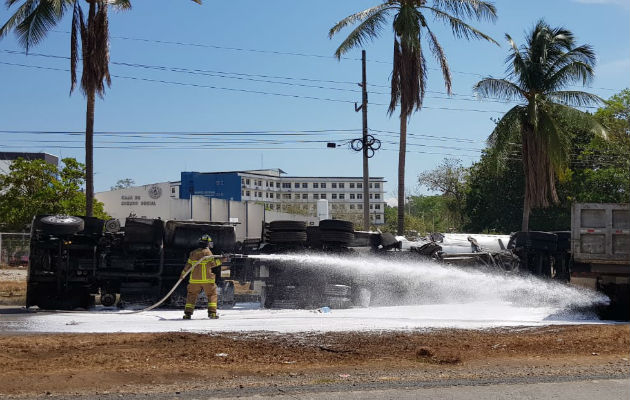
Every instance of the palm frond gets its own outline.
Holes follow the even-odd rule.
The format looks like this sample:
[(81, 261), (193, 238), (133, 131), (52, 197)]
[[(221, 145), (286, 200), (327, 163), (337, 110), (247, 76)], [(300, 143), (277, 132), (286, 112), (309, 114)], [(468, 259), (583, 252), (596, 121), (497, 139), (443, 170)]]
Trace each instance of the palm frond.
[(431, 11), (437, 19), (447, 22), (451, 27), (453, 35), (457, 38), (464, 38), (468, 40), (473, 39), (483, 39), (493, 43), (499, 45), (494, 39), (461, 20), (461, 19), (454, 17), (443, 11), (436, 8), (423, 6), (422, 8)]
[(71, 32), (71, 43), (70, 41), (71, 51), (70, 59), (71, 65), (71, 84), (70, 93), (73, 92), (76, 85), (77, 78), (76, 75), (76, 68), (79, 58), (79, 37), (81, 33), (81, 26), (83, 22), (83, 15), (82, 10), (78, 1), (74, 5), (73, 12)]
[(496, 97), (503, 100), (517, 100), (521, 101), (525, 99), (525, 93), (515, 84), (505, 79), (485, 78), (475, 84), (473, 88), (474, 93), (479, 95), (484, 98)]
[[(32, 13), (37, 6), (37, 2), (40, 0), (26, 0), (7, 21), (0, 29), (0, 38), (5, 36), (16, 26), (23, 22), (26, 17)], [(18, 0), (9, 0), (6, 4), (8, 8)]]
[(585, 106), (593, 104), (603, 104), (604, 100), (600, 97), (594, 94), (589, 93), (581, 91), (556, 91), (556, 92), (547, 93), (547, 97), (551, 100), (557, 103), (560, 103), (567, 106), (579, 106), (577, 107)]
[(365, 41), (378, 37), (380, 31), (386, 21), (386, 12), (378, 12), (373, 14), (356, 27), (337, 48), (334, 54), (339, 60), (342, 55), (346, 53), (353, 48), (362, 46)]
[(497, 18), (497, 11), (495, 5), (489, 2), (477, 0), (434, 0), (433, 3), (435, 8), (437, 8), (451, 12), (454, 16), (479, 20), (486, 20), (495, 22)]
[(337, 33), (344, 28), (349, 25), (353, 25), (358, 22), (363, 21), (369, 18), (375, 14), (380, 13), (384, 11), (393, 7), (393, 1), (387, 1), (382, 4), (367, 9), (357, 13), (351, 15), (343, 19), (336, 24), (330, 29), (329, 34), (329, 38), (331, 38)]
[(497, 152), (502, 152), (511, 151), (510, 144), (517, 140), (516, 136), (520, 135), (520, 127), (525, 114), (525, 107), (521, 105), (518, 105), (507, 111), (499, 121), (487, 140), (488, 146)]
[(433, 32), (427, 27), (427, 31), (429, 34), (429, 45), (432, 53), (433, 53), (440, 65), (447, 92), (450, 96), (452, 94), (451, 90), (452, 86), (450, 70), (447, 59), (441, 46)]
[(560, 128), (557, 123), (557, 118), (553, 114), (554, 108), (549, 105), (540, 108), (538, 114), (539, 124), (537, 134), (538, 138), (544, 145), (551, 165), (554, 169), (556, 173), (560, 172), (565, 167), (568, 160), (568, 153), (567, 151), (570, 147), (570, 136), (567, 131)]
[(47, 33), (63, 18), (63, 14), (67, 7), (67, 2), (63, 0), (55, 0), (51, 1), (39, 1), (36, 7), (31, 9), (29, 14), (14, 28), (18, 36), (18, 42), (28, 51), (31, 46), (37, 44), (46, 37)]
[[(505, 62), (507, 63), (506, 72), (507, 76), (511, 78), (517, 79), (523, 84), (523, 77), (526, 73), (527, 69), (527, 64), (522, 55), (517, 45), (510, 35), (506, 34), (505, 36), (510, 46), (511, 50), (506, 58)], [(528, 86), (522, 85), (522, 89)]]
[(584, 86), (592, 82), (594, 78), (594, 71), (592, 66), (588, 64), (580, 62), (574, 62), (563, 67), (545, 80), (545, 85), (547, 90), (555, 90), (570, 84), (576, 83), (581, 81)]
[[(117, 10), (128, 10), (132, 8), (132, 5), (130, 0), (109, 0), (108, 4), (112, 6)], [(191, 0), (199, 4), (201, 4), (201, 0)]]

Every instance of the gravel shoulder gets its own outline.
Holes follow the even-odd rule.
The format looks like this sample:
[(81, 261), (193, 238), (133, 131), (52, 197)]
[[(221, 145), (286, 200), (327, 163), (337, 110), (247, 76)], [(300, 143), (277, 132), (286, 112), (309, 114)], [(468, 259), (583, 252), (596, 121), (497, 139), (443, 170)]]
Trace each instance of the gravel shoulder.
[(589, 325), (481, 330), (435, 330), (423, 332), (408, 332), (280, 334), (258, 333), (201, 334), (185, 333), (135, 334), (43, 334), (0, 337), (0, 395), (16, 396), (49, 394), (144, 393), (170, 393), (211, 389), (253, 391), (270, 387), (285, 388), (309, 386), (321, 387), (387, 385), (409, 382), (516, 382), (536, 379), (609, 377), (627, 379), (630, 374), (630, 325)]

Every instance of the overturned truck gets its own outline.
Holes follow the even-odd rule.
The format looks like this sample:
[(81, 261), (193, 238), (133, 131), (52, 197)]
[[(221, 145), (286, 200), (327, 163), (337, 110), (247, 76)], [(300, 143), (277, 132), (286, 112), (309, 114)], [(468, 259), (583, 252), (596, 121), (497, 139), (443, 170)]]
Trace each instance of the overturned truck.
[[(379, 259), (426, 259), (444, 263), (495, 269), (499, 273), (524, 273), (586, 285), (606, 293), (611, 299), (615, 318), (627, 319), (630, 266), (630, 212), (627, 205), (575, 205), (571, 232), (518, 232), (508, 236), (445, 234), (434, 234), (413, 243), (387, 233), (355, 231), (352, 222), (337, 220), (322, 220), (318, 226), (308, 226), (302, 221), (276, 221), (264, 224), (262, 238), (236, 241), (235, 226), (229, 223), (182, 221), (165, 221), (158, 219), (127, 218), (122, 228), (118, 221), (71, 216), (45, 215), (34, 218), (31, 232), (30, 257), (26, 305), (47, 309), (87, 308), (94, 305), (152, 304), (166, 294), (177, 281), (190, 251), (196, 247), (200, 236), (207, 233), (214, 239), (214, 253), (243, 254), (227, 263), (229, 275), (216, 271), (220, 308), (230, 307), (238, 300), (260, 300), (262, 306), (269, 308), (315, 308), (323, 306), (342, 308), (380, 304), (379, 294), (400, 289), (384, 270), (376, 279), (346, 273), (341, 269), (312, 268), (295, 261), (288, 262), (281, 256), (300, 253), (350, 256), (365, 253), (377, 264)], [(185, 301), (185, 285), (180, 285), (165, 305), (182, 307)], [(235, 282), (248, 283), (253, 290), (249, 296), (235, 293)]]

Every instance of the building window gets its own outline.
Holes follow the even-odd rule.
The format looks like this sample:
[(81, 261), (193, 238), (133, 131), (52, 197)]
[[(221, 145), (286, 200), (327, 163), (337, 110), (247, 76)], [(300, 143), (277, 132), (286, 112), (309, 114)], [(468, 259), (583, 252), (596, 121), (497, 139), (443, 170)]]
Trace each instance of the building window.
[(269, 186), (269, 182), (267, 181), (265, 181), (265, 187), (268, 187)]
[(302, 199), (307, 200), (308, 198), (308, 194), (302, 194)]
[(247, 193), (244, 195), (249, 196), (250, 196), (250, 191), (249, 190), (245, 192)]
[(296, 188), (296, 189), (300, 187), (300, 184), (297, 182), (294, 183), (294, 188)]
[(351, 197), (348, 197), (352, 200), (354, 200), (356, 196), (354, 195), (356, 194), (350, 194), (349, 196)]
[(381, 215), (379, 214), (376, 215), (376, 220), (380, 220), (381, 219)]
[(276, 182), (276, 188), (280, 188), (280, 182)]
[(268, 198), (269, 196), (269, 195), (266, 191), (265, 193), (265, 198)]
[(291, 187), (291, 183), (282, 183), (282, 188), (286, 188), (290, 189)]
[(303, 189), (307, 189), (308, 187), (308, 183), (302, 183), (302, 187)]
[(326, 183), (324, 182), (323, 181), (320, 185), (321, 188), (324, 189), (326, 188)]
[(374, 197), (376, 199), (380, 199), (380, 194), (375, 194)]
[(362, 200), (363, 198), (363, 194), (357, 194), (356, 196), (358, 200)]
[(356, 185), (357, 189), (362, 189), (362, 183), (357, 183)]
[(345, 194), (339, 194), (339, 198), (340, 200), (344, 200), (345, 198)]
[(249, 185), (250, 185), (250, 179), (246, 179), (246, 184)]
[(280, 204), (277, 204), (276, 207), (277, 210), (280, 210), (281, 206)]
[(317, 182), (313, 183), (313, 187), (314, 189), (318, 189), (319, 187), (319, 183), (315, 183)]
[(369, 194), (369, 198), (370, 200), (373, 199), (373, 194)]
[(333, 193), (332, 195), (331, 193), (331, 199), (335, 200), (336, 198), (337, 200), (337, 194)]
[(372, 189), (373, 188), (373, 184), (371, 183), (369, 183), (369, 188)]
[(313, 198), (314, 200), (318, 200), (319, 198), (319, 194), (315, 193), (314, 195), (313, 193)]
[(369, 207), (371, 211), (373, 209), (373, 205), (372, 206), (371, 203)]
[(258, 197), (262, 198), (262, 192), (258, 192)]
[(175, 187), (172, 187), (171, 189), (171, 193), (174, 194), (175, 194)]
[(349, 183), (349, 185), (350, 189), (354, 189), (355, 187), (355, 183)]
[(284, 199), (290, 200), (291, 198), (291, 194), (283, 194), (282, 197)]
[(294, 199), (299, 200), (300, 198), (300, 194), (295, 194)]
[(340, 189), (344, 189), (345, 187), (345, 183), (339, 183), (339, 187)]
[(273, 193), (269, 193), (269, 198), (274, 198), (274, 194)]
[(376, 210), (380, 210), (381, 209), (381, 205), (380, 204), (376, 204), (375, 207)]
[(331, 182), (331, 187), (333, 188), (337, 188), (337, 183), (333, 182), (332, 184)]
[(355, 208), (355, 205), (354, 204), (350, 204), (349, 208), (352, 210), (356, 209)]
[(380, 183), (374, 183), (374, 187), (376, 188), (380, 188)]
[(357, 208), (358, 210), (362, 210), (363, 209), (363, 205), (359, 204), (358, 203)]
[(320, 196), (321, 199), (326, 199), (327, 198), (325, 193), (322, 193)]

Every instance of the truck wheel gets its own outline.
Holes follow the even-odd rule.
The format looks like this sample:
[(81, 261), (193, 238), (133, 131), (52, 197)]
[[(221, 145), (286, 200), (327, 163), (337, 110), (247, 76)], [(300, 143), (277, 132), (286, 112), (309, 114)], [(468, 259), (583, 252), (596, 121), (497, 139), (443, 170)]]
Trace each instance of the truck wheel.
[(320, 221), (319, 226), (321, 231), (336, 231), (347, 232), (354, 233), (354, 226), (351, 221), (337, 220), (333, 220), (329, 219)]
[(38, 222), (39, 229), (40, 229), (45, 233), (55, 235), (72, 235), (84, 229), (84, 220), (79, 217), (64, 215), (53, 215), (42, 217)]
[(284, 243), (300, 243), (306, 242), (307, 238), (306, 232), (299, 232), (271, 232), (269, 235), (269, 242), (277, 244)]
[(321, 232), (321, 241), (324, 243), (336, 243), (349, 244), (353, 241), (354, 237), (354, 233), (349, 232), (337, 231), (331, 231), (325, 230)]
[(306, 224), (304, 221), (282, 220), (277, 221), (273, 221), (269, 223), (269, 227), (271, 231), (284, 232), (304, 232), (306, 229)]

